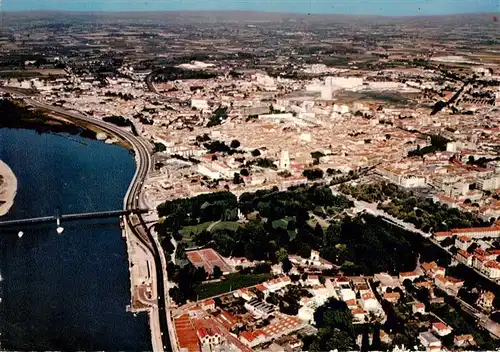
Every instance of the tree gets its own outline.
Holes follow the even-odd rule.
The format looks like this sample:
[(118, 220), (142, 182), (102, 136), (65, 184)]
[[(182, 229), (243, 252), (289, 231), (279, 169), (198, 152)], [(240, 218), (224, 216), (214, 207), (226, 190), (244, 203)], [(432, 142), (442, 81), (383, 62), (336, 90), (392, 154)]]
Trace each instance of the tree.
[(322, 152), (316, 151), (315, 152), (311, 152), (311, 157), (315, 160), (319, 162), (319, 160), (320, 158), (325, 156)]
[(161, 245), (165, 253), (170, 255), (171, 254), (173, 253), (175, 248), (173, 244), (171, 242), (171, 238), (172, 237), (168, 236), (161, 241)]
[(407, 279), (406, 278), (403, 282), (403, 285), (408, 293), (411, 292), (412, 288), (413, 288), (413, 284), (411, 280)]
[(297, 254), (300, 256), (304, 258), (310, 258), (311, 252), (311, 246), (308, 244), (304, 244), (298, 249)]
[(287, 230), (290, 231), (294, 231), (296, 228), (296, 223), (294, 219), (292, 219), (288, 221), (287, 226)]
[(320, 169), (307, 169), (303, 171), (303, 176), (307, 178), (309, 180), (315, 180), (323, 178), (323, 171)]
[(361, 347), (361, 352), (365, 352), (369, 351), (370, 344), (369, 337), (369, 328), (367, 324), (365, 324), (363, 328), (362, 340)]
[(236, 149), (240, 147), (240, 142), (237, 140), (232, 140), (230, 144), (230, 147), (234, 149)]
[(314, 230), (314, 234), (315, 236), (317, 241), (323, 242), (324, 236), (324, 232), (322, 226), (318, 223), (317, 223)]
[(247, 176), (249, 176), (249, 172), (248, 169), (244, 168), (246, 169), (241, 169), (240, 172), (241, 176), (249, 177)]
[(284, 273), (289, 273), (293, 266), (291, 262), (287, 256), (282, 262), (282, 269)]
[(336, 350), (341, 351), (351, 351), (356, 350), (355, 342), (353, 337), (346, 332), (339, 329), (333, 329), (335, 330), (318, 334), (318, 335), (314, 341), (309, 347), (309, 351), (317, 352), (332, 351)]
[(223, 274), (221, 268), (218, 266), (214, 266), (213, 271), (213, 277), (216, 279), (220, 278), (222, 275)]
[(178, 305), (180, 305), (185, 304), (187, 300), (182, 291), (177, 287), (173, 287), (169, 289), (169, 295), (174, 302)]
[(233, 184), (240, 184), (245, 182), (241, 179), (241, 178), (239, 173), (234, 173)]
[(370, 350), (373, 351), (380, 351), (382, 346), (381, 344), (380, 329), (380, 324), (378, 323), (376, 323), (374, 327), (373, 337), (371, 346)]
[(261, 153), (258, 149), (254, 149), (251, 153), (251, 154), (253, 157), (257, 157), (261, 155)]
[(286, 249), (282, 247), (277, 251), (276, 252), (276, 257), (277, 261), (281, 263), (286, 259), (288, 258), (288, 253)]

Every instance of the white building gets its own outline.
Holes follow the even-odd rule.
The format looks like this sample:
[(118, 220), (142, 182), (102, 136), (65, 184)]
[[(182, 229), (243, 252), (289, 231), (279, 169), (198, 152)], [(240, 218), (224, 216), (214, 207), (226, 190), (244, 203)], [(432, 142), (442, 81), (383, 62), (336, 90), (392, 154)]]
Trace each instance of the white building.
[(419, 334), (419, 339), (423, 346), (426, 347), (427, 351), (438, 351), (440, 350), (442, 345), (440, 340), (430, 332), (426, 331)]
[(279, 162), (279, 168), (282, 169), (288, 169), (290, 165), (289, 151), (284, 150), (280, 152), (282, 153), (281, 154)]
[(220, 179), (221, 177), (221, 173), (213, 168), (212, 166), (201, 163), (197, 165), (197, 172), (212, 179)]
[(471, 237), (463, 235), (462, 236), (458, 236), (455, 241), (455, 247), (464, 251), (466, 251), (472, 243), (472, 241)]
[(201, 99), (191, 99), (191, 107), (193, 107), (199, 110), (208, 110), (209, 108), (209, 106), (207, 100)]
[(315, 309), (311, 307), (307, 306), (302, 306), (299, 310), (297, 315), (300, 319), (309, 323), (314, 323), (314, 317)]
[(365, 293), (361, 295), (361, 300), (364, 310), (369, 311), (377, 311), (381, 308), (379, 303), (373, 294), (374, 293)]

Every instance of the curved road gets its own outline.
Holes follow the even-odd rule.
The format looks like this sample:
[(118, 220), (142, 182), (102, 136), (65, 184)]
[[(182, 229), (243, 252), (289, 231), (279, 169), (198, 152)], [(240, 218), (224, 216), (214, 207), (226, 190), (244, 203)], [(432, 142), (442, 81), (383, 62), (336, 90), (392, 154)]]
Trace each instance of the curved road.
[[(38, 108), (55, 112), (70, 119), (81, 121), (95, 125), (107, 132), (115, 135), (125, 140), (131, 144), (135, 151), (136, 155), (137, 168), (128, 190), (124, 199), (124, 209), (127, 210), (141, 207), (139, 194), (145, 178), (152, 165), (151, 161), (152, 147), (142, 139), (133, 135), (133, 134), (107, 122), (84, 115), (80, 113), (49, 105), (27, 97), (23, 97), (26, 103)], [(165, 309), (165, 298), (164, 275), (160, 259), (159, 250), (154, 239), (148, 230), (146, 225), (139, 213), (138, 215), (142, 226), (148, 237), (153, 253), (155, 264), (157, 278), (156, 282), (158, 295), (158, 303), (160, 326), (162, 337), (162, 341), (164, 349), (170, 348), (170, 342), (168, 339), (168, 327)], [(137, 233), (135, 227), (129, 226), (138, 238), (142, 239), (141, 235)], [(129, 217), (126, 218), (131, 226)]]

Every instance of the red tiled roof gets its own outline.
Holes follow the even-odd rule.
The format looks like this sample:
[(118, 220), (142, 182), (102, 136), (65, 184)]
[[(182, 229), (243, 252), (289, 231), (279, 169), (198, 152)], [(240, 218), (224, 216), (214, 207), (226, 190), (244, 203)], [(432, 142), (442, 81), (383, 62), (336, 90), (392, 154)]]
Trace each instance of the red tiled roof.
[(193, 352), (201, 351), (200, 350), (198, 342), (198, 337), (192, 325), (191, 320), (188, 314), (185, 314), (173, 320), (174, 321), (175, 330), (178, 342), (180, 347), (188, 349), (188, 351)]
[(488, 227), (484, 227), (468, 228), (462, 228), (452, 229), (451, 232), (455, 233), (459, 233), (478, 232), (489, 232), (500, 231), (500, 226), (492, 226)]
[(215, 301), (213, 299), (209, 299), (204, 301), (203, 300), (202, 305), (208, 306), (209, 305), (215, 305)]
[(496, 261), (490, 261), (486, 263), (485, 264), (486, 267), (500, 269), (500, 263)]
[(438, 330), (448, 330), (449, 328), (448, 326), (441, 322), (436, 322), (438, 323), (433, 323), (433, 327), (437, 329)]
[(240, 332), (240, 337), (243, 338), (244, 338), (249, 342), (251, 343), (256, 338), (251, 332), (245, 331), (241, 333)]
[(412, 271), (413, 272), (402, 272), (398, 275), (405, 277), (419, 276), (418, 275), (416, 272)]
[(260, 284), (258, 284), (257, 286), (256, 284), (256, 289), (262, 292), (267, 291), (267, 289), (264, 285)]
[(466, 251), (460, 249), (456, 252), (459, 254), (467, 258), (471, 257), (473, 255), (471, 254)]

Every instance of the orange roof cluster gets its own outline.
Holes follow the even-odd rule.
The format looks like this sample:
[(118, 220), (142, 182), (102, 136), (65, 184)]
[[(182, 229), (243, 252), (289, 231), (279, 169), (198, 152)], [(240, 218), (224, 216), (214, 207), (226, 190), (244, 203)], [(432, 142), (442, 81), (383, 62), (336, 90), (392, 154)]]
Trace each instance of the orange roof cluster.
[(177, 339), (180, 347), (186, 349), (190, 352), (199, 352), (200, 348), (198, 342), (198, 337), (193, 326), (190, 318), (188, 314), (183, 315), (174, 319), (174, 323)]
[(266, 287), (275, 286), (273, 285), (287, 284), (291, 283), (291, 279), (287, 276), (283, 276), (281, 277), (277, 277), (279, 278), (269, 280), (263, 283), (264, 286)]
[(466, 228), (460, 228), (452, 229), (451, 232), (455, 234), (460, 233), (467, 233), (486, 232), (491, 232), (500, 231), (500, 226), (491, 226), (490, 227), (486, 227)]
[(215, 301), (212, 299), (208, 299), (206, 300), (201, 303), (201, 307), (204, 308), (208, 306), (210, 306), (215, 305)]
[(499, 269), (500, 271), (500, 263), (496, 261), (492, 261), (494, 260), (490, 261), (489, 260), (486, 264), (485, 262), (485, 266), (489, 268)]
[(237, 321), (237, 319), (228, 312), (223, 310), (219, 315), (215, 317), (216, 320), (228, 330), (229, 330), (236, 325)]
[(376, 299), (373, 293), (369, 292), (365, 293), (362, 296), (363, 300)]
[(202, 339), (208, 336), (222, 335), (221, 331), (220, 331), (219, 327), (212, 317), (209, 319), (200, 319), (194, 320), (194, 325), (196, 329), (197, 334), (200, 339)]
[(443, 331), (448, 330), (449, 328), (448, 326), (441, 322), (435, 322), (437, 323), (433, 323), (433, 327), (438, 330)]
[(471, 254), (466, 251), (460, 249), (456, 252), (466, 258), (468, 258), (472, 256), (472, 254)]
[(281, 334), (288, 330), (293, 329), (303, 324), (303, 322), (298, 318), (294, 316), (288, 316), (278, 321), (263, 328), (262, 331), (268, 336), (273, 336)]
[(399, 301), (400, 297), (400, 296), (399, 292), (392, 292), (390, 293), (386, 292), (383, 297), (386, 300), (390, 302), (395, 302)]
[(403, 277), (407, 277), (420, 276), (414, 271), (410, 271), (412, 272), (401, 272), (399, 275)]

